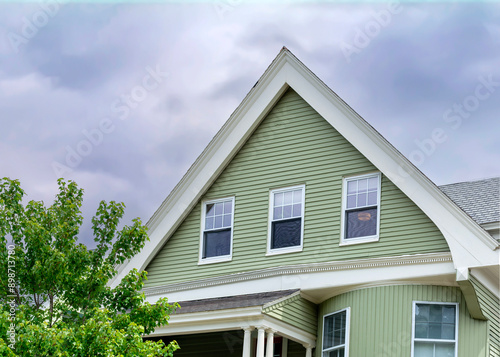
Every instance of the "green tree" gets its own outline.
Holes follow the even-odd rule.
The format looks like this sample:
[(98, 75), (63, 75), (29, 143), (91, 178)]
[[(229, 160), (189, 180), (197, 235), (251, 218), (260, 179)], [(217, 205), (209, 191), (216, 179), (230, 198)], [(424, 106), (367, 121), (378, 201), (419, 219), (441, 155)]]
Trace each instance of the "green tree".
[(148, 238), (146, 228), (137, 217), (131, 224), (118, 229), (125, 207), (123, 203), (101, 202), (91, 222), (96, 248), (89, 251), (85, 245), (77, 243), (80, 227), (83, 221), (81, 209), (84, 191), (71, 181), (58, 180), (59, 191), (51, 207), (46, 207), (43, 202), (31, 201), (24, 206), (22, 201), (25, 194), (18, 180), (0, 179), (0, 298), (3, 308), (0, 313), (0, 356), (158, 356), (172, 356), (178, 345), (174, 340), (167, 345), (162, 342), (143, 341), (142, 336), (150, 333), (157, 327), (168, 323), (169, 316), (179, 305), (170, 305), (165, 297), (152, 305), (145, 301), (145, 297), (141, 290), (147, 277), (147, 272), (132, 271), (113, 289), (107, 283), (117, 273), (116, 267), (139, 252)]

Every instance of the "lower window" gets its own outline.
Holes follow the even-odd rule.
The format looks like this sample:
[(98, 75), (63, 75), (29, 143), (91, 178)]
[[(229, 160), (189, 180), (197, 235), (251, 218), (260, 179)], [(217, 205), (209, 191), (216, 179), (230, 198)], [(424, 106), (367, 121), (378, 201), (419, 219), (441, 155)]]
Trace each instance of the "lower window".
[(348, 341), (349, 331), (348, 327), (349, 319), (349, 308), (324, 316), (323, 329), (323, 336), (322, 357), (348, 357)]
[(413, 312), (413, 334), (412, 338), (413, 342), (412, 348), (413, 352), (413, 357), (455, 357), (457, 353), (458, 317), (458, 304), (453, 303), (415, 302)]

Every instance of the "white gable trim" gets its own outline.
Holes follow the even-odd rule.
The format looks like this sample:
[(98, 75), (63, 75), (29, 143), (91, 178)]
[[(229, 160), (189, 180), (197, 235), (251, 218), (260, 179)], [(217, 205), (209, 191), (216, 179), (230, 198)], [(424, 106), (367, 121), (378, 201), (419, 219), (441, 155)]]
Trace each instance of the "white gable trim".
[(295, 57), (284, 48), (275, 59), (257, 83), (160, 207), (148, 223), (150, 230), (150, 240), (141, 251), (122, 267), (112, 283), (114, 287), (133, 268), (143, 270), (164, 245), (171, 235), (218, 176), (250, 136), (265, 116), (287, 89), (291, 87), (339, 132), (430, 217), (441, 231), (447, 241), (451, 251), (455, 267), (467, 268), (499, 264), (500, 256), (497, 242), (447, 197), (424, 175)]

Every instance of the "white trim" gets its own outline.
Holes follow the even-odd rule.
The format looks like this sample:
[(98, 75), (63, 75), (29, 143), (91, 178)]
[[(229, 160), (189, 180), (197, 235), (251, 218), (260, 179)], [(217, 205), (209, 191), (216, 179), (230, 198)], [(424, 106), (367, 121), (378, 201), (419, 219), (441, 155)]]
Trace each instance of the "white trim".
[[(301, 184), (303, 185), (299, 185), (275, 189), (271, 189), (269, 193), (268, 225), (267, 250), (266, 256), (296, 252), (299, 252), (303, 250), (304, 230), (305, 203), (305, 184)], [(271, 249), (272, 224), (274, 221), (273, 216), (274, 196), (276, 193), (287, 192), (291, 191), (301, 189), (302, 193), (301, 220), (300, 245), (282, 248)]]
[[(227, 197), (218, 199), (214, 199), (203, 201), (201, 205), (201, 219), (200, 228), (201, 226), (199, 249), (199, 258), (198, 265), (202, 265), (223, 262), (230, 261), (232, 260), (233, 242), (234, 223), (235, 205), (235, 196), (230, 196), (232, 197)], [(227, 255), (216, 256), (214, 257), (203, 258), (204, 244), (204, 235), (207, 230), (205, 229), (206, 207), (208, 204), (226, 202), (231, 201), (232, 208), (231, 219), (230, 244), (229, 254)]]
[[(381, 176), (380, 172), (374, 172), (361, 175), (356, 175), (343, 177), (342, 182), (342, 198), (341, 221), (341, 229), (340, 246), (356, 244), (379, 241), (380, 226), (381, 198)], [(345, 220), (347, 207), (347, 185), (349, 181), (370, 178), (373, 177), (378, 177), (377, 199), (377, 203), (376, 207), (377, 211), (377, 219), (376, 234), (371, 236), (367, 236), (352, 238), (345, 238), (346, 228), (346, 224)]]
[(182, 314), (175, 314), (171, 315), (168, 325), (157, 328), (147, 337), (191, 334), (222, 331), (239, 330), (244, 328), (261, 326), (279, 332), (279, 335), (303, 344), (315, 345), (316, 340), (316, 336), (298, 328), (266, 315), (262, 313), (262, 309), (259, 305), (258, 307), (252, 307)]
[(346, 312), (346, 321), (344, 349), (344, 357), (348, 357), (349, 355), (350, 330), (350, 307), (348, 307), (334, 312), (323, 315), (323, 321), (321, 334), (322, 338), (321, 356), (323, 356), (324, 352), (327, 352), (337, 350), (339, 350), (334, 348), (339, 346), (335, 346), (325, 351), (324, 345), (325, 337), (325, 319), (330, 316), (340, 313), (344, 311)]
[(317, 303), (348, 289), (376, 284), (409, 283), (409, 284), (454, 285), (456, 272), (453, 266), (450, 254), (441, 254), (425, 255), (418, 257), (408, 257), (402, 256), (384, 259), (357, 261), (320, 263), (270, 268), (257, 271), (227, 275), (223, 277), (149, 288), (144, 290), (148, 302), (153, 303), (160, 297), (166, 297), (171, 301), (185, 301), (228, 296), (228, 292), (235, 291), (238, 295), (295, 289), (300, 289), (307, 294), (308, 300)]
[(144, 248), (129, 261), (109, 283), (114, 288), (131, 269), (144, 270), (152, 259), (156, 256), (177, 228), (261, 122), (267, 113), (290, 86), (344, 137), (370, 161), (422, 210), (436, 225), (445, 237), (452, 253), (455, 267), (477, 267), (499, 264), (500, 252), (500, 243), (494, 239), (445, 195), (407, 159), (391, 145), (294, 56), (288, 50), (283, 49), (262, 76), (254, 87), (156, 212), (148, 223), (150, 241), (146, 242)]
[(427, 341), (431, 343), (433, 342), (442, 343), (454, 343), (454, 357), (457, 357), (458, 353), (459, 314), (459, 303), (455, 302), (447, 302), (425, 301), (413, 301), (412, 306), (412, 321), (411, 344), (411, 357), (414, 357), (415, 333), (415, 318), (416, 306), (417, 304), (438, 305), (455, 305), (455, 340), (433, 339), (418, 339), (417, 342), (423, 342)]

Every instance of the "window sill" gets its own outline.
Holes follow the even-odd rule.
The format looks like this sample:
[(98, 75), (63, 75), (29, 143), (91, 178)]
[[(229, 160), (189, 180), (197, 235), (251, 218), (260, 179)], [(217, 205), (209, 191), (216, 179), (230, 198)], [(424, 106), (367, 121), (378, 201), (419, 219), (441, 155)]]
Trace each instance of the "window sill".
[(207, 258), (199, 260), (198, 265), (202, 265), (213, 264), (223, 262), (232, 261), (232, 256), (219, 256), (221, 257), (217, 257)]
[(272, 256), (277, 255), (290, 253), (297, 252), (302, 252), (303, 248), (302, 246), (293, 246), (295, 247), (290, 247), (277, 249), (269, 250), (267, 251), (266, 256)]
[(341, 239), (339, 245), (340, 246), (345, 246), (359, 244), (374, 242), (375, 242), (379, 241), (379, 237), (378, 235), (376, 236), (363, 237), (355, 238)]

